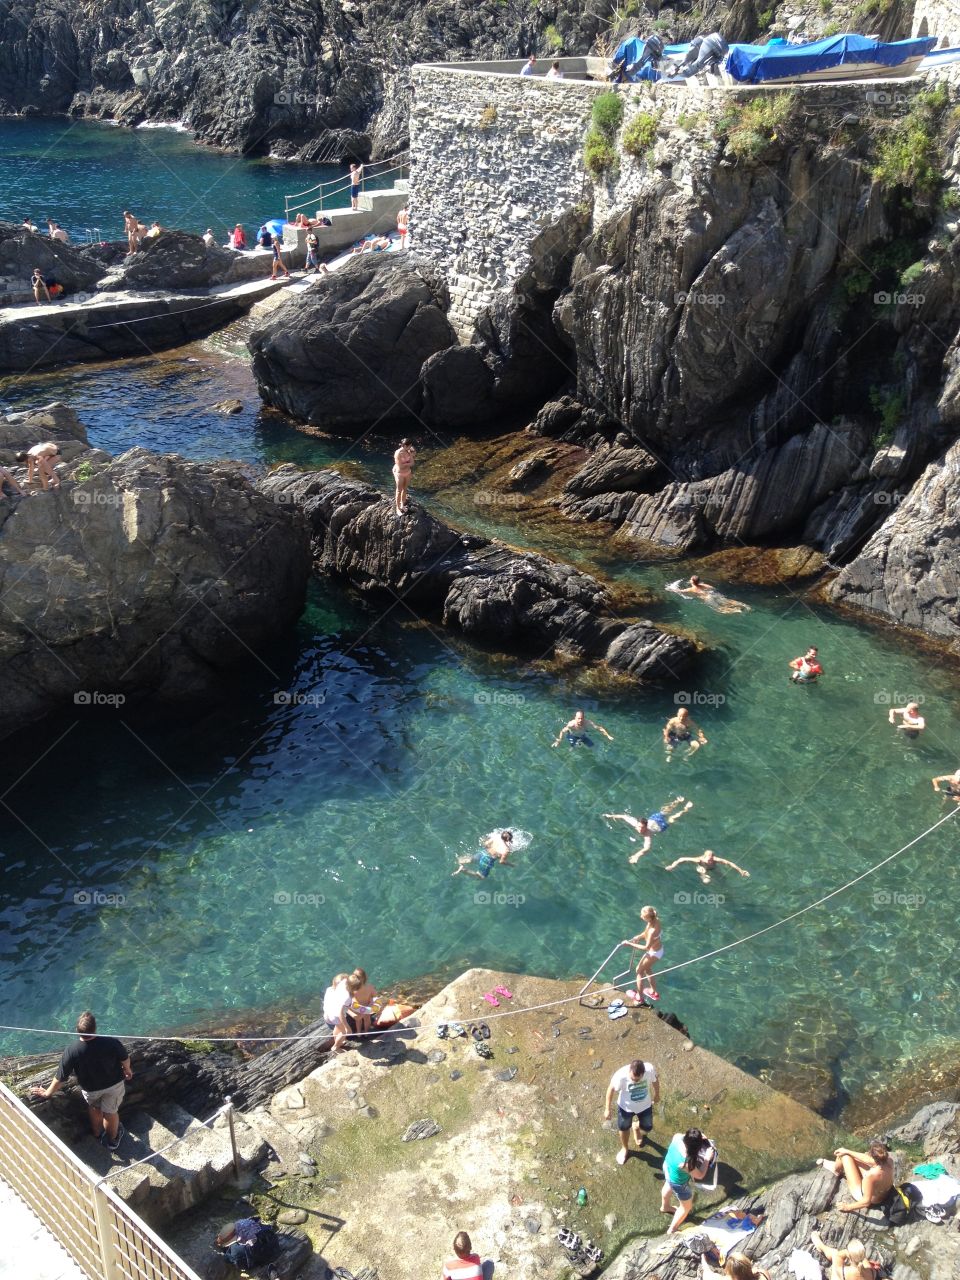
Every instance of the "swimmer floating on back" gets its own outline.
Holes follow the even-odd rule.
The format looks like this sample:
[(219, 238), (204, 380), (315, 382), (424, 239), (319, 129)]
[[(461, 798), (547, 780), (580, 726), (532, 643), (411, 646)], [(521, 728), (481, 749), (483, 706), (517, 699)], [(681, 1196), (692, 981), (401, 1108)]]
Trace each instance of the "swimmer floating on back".
[(737, 872), (743, 877), (749, 877), (750, 873), (731, 861), (723, 858), (718, 858), (712, 850), (706, 850), (700, 857), (681, 857), (664, 867), (664, 871), (671, 871), (683, 863), (690, 863), (694, 864), (702, 882), (706, 884), (710, 883), (711, 877), (709, 872), (719, 866), (729, 867)]
[(584, 730), (589, 727), (600, 733), (608, 740), (612, 742), (613, 738), (603, 726), (586, 718), (584, 712), (578, 708), (571, 720), (561, 729), (556, 739), (551, 745), (556, 748), (566, 734), (568, 743), (572, 746), (581, 746), (592, 747), (593, 743)]
[[(666, 750), (666, 760), (670, 761), (675, 747), (686, 743), (690, 744), (685, 757), (689, 759), (702, 745), (706, 745), (708, 741), (703, 731), (691, 717), (687, 708), (682, 707), (666, 722), (663, 732), (663, 739)], [(698, 736), (693, 741), (693, 734)]]
[[(653, 835), (661, 834), (681, 816), (693, 807), (692, 802), (685, 802), (683, 796), (678, 796), (675, 800), (665, 805), (646, 819), (637, 819), (627, 814), (618, 814), (606, 813), (601, 816), (607, 819), (624, 821), (636, 831), (643, 841), (642, 847), (627, 859), (630, 864), (634, 864), (650, 849)], [(685, 805), (678, 813), (672, 813), (679, 805)]]
[(716, 587), (703, 581), (698, 575), (692, 574), (686, 587), (675, 586), (673, 589), (679, 594), (696, 598), (708, 604), (718, 612), (731, 614), (735, 613), (750, 612), (750, 607), (744, 603), (724, 596), (720, 593)]
[[(492, 867), (498, 862), (502, 865), (506, 863), (513, 845), (513, 834), (511, 830), (505, 829), (498, 833), (494, 833), (484, 839), (476, 853), (458, 857), (458, 866), (453, 876), (463, 873), (480, 878), (487, 878)], [(469, 869), (472, 864), (476, 864), (476, 869)]]
[(797, 657), (789, 663), (793, 673), (790, 678), (793, 683), (803, 684), (815, 682), (824, 673), (817, 656), (818, 652), (815, 647), (811, 647), (802, 657)]
[(920, 714), (918, 702), (911, 702), (900, 708), (891, 708), (888, 713), (888, 722), (893, 725), (897, 716), (901, 717), (901, 723), (895, 727), (901, 732), (907, 737), (913, 739), (918, 737), (925, 728), (925, 718)]

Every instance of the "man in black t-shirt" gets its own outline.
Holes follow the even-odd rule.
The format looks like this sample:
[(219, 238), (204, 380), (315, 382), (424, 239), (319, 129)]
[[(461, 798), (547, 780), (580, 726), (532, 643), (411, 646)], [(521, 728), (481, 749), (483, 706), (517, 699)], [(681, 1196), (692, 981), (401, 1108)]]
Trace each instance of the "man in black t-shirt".
[(92, 1012), (86, 1010), (77, 1021), (77, 1029), (80, 1039), (65, 1050), (54, 1079), (48, 1087), (32, 1086), (31, 1093), (36, 1097), (49, 1098), (62, 1089), (71, 1075), (76, 1075), (81, 1092), (88, 1106), (93, 1133), (109, 1150), (116, 1150), (125, 1132), (119, 1121), (118, 1109), (125, 1092), (125, 1082), (132, 1078), (129, 1056), (123, 1044), (118, 1039), (96, 1035), (96, 1020)]

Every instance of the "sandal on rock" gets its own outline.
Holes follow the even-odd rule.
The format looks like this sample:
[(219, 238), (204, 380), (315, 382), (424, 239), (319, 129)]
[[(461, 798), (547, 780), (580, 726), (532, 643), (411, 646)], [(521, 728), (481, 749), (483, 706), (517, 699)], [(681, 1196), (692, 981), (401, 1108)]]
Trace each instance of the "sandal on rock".
[(439, 1039), (447, 1039), (449, 1034), (449, 1029), (446, 1023), (441, 1023), (437, 1025), (436, 1032)]
[(482, 1041), (478, 1041), (475, 1045), (475, 1051), (481, 1058), (486, 1059), (493, 1058), (493, 1051)]
[(476, 1029), (484, 1041), (491, 1039), (491, 1032), (489, 1026), (485, 1023), (480, 1023)]
[(608, 1013), (608, 1019), (612, 1021), (620, 1019), (628, 1015), (629, 1011), (626, 1007), (622, 1006), (615, 1009), (611, 1009)]
[(453, 1037), (464, 1037), (468, 1034), (465, 1028), (460, 1022), (451, 1022), (448, 1027), (448, 1034)]
[(581, 1237), (566, 1227), (561, 1227), (557, 1233), (557, 1241), (563, 1247), (573, 1252), (580, 1248), (581, 1242)]
[(487, 992), (483, 994), (482, 998), (494, 1007), (499, 1007), (500, 1003), (495, 994)]
[(493, 988), (495, 994), (501, 996), (505, 999), (512, 999), (513, 997), (511, 992), (502, 985)]
[(479, 1026), (475, 1024), (470, 1026), (470, 1034), (473, 1039), (478, 1042), (484, 1038)]

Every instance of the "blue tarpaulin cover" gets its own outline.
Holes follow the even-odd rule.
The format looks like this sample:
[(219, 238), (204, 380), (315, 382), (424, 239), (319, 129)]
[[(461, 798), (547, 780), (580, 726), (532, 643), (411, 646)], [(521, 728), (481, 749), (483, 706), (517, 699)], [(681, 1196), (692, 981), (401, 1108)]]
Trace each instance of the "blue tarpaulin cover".
[[(617, 49), (613, 57), (613, 63), (623, 63), (625, 74), (627, 67), (634, 65), (642, 58), (645, 40), (637, 35), (624, 40)], [(662, 76), (648, 63), (639, 73), (633, 73), (626, 77), (633, 82), (648, 80), (659, 80)], [(684, 56), (689, 48), (689, 44), (665, 45), (664, 52), (665, 56)]]
[(870, 63), (895, 68), (908, 58), (928, 54), (936, 43), (936, 36), (885, 43), (859, 35), (848, 34), (799, 45), (731, 45), (725, 68), (732, 78), (742, 83), (759, 83), (832, 68), (845, 64)]

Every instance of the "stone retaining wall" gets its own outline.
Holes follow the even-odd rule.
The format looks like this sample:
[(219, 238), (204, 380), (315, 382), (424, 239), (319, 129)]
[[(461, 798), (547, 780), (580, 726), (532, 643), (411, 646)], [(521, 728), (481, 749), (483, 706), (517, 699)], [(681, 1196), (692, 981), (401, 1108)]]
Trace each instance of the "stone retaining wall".
[(938, 37), (938, 48), (960, 46), (960, 4), (953, 0), (917, 0), (914, 11), (911, 35), (916, 36), (934, 35)]

